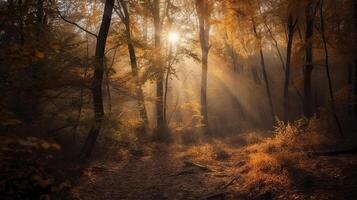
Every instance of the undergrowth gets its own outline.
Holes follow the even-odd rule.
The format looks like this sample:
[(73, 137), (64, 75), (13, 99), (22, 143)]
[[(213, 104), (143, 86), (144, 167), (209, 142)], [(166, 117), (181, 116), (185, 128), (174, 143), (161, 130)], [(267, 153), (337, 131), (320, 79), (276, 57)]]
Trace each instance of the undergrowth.
[(329, 134), (322, 122), (316, 119), (306, 120), (308, 119), (301, 119), (291, 123), (285, 123), (281, 121), (278, 122), (273, 135), (254, 144), (246, 146), (243, 151), (247, 155), (248, 159), (246, 164), (247, 172), (243, 179), (243, 186), (238, 189), (244, 191), (254, 196), (264, 195), (273, 196), (279, 199), (276, 195), (283, 197), (293, 197), (297, 199), (301, 199), (303, 194), (298, 192), (307, 190), (310, 188), (314, 178), (320, 176), (318, 172), (318, 159), (309, 157), (308, 152), (327, 147), (336, 144), (333, 135)]

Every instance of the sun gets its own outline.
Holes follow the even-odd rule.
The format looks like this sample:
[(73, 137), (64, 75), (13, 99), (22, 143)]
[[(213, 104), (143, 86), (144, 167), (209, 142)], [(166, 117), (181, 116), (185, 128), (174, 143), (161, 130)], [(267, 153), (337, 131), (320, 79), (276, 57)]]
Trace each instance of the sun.
[(168, 36), (168, 39), (170, 43), (177, 43), (179, 41), (180, 37), (178, 33), (176, 32), (170, 32)]

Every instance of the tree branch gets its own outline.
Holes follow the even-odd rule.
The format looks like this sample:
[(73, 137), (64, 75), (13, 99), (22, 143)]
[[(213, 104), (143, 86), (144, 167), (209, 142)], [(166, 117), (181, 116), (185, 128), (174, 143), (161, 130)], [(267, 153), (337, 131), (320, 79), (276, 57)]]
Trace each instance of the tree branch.
[(66, 22), (75, 26), (81, 30), (95, 37), (96, 38), (98, 38), (98, 34), (97, 36), (96, 34), (91, 32), (88, 30), (84, 28), (78, 24), (74, 22), (67, 20), (61, 13), (57, 7), (58, 16), (59, 14), (60, 18)]

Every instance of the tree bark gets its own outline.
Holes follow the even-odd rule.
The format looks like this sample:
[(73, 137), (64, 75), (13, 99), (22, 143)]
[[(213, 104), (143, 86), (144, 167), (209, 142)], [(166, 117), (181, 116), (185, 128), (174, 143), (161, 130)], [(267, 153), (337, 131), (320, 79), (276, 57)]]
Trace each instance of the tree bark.
[(155, 36), (154, 35), (155, 43), (155, 49), (156, 55), (155, 60), (155, 64), (158, 69), (158, 73), (156, 81), (156, 108), (157, 122), (157, 126), (158, 136), (163, 138), (166, 133), (166, 123), (164, 118), (163, 107), (164, 99), (163, 101), (164, 95), (164, 87), (163, 83), (164, 71), (162, 66), (161, 55), (161, 29), (160, 8), (160, 1), (158, 0), (154, 0), (153, 14), (154, 18), (154, 22)]
[(208, 2), (201, 0), (196, 0), (196, 9), (198, 17), (199, 23), (199, 36), (201, 47), (202, 55), (201, 59), (202, 64), (201, 83), (201, 114), (203, 118), (202, 123), (206, 126), (207, 132), (208, 130), (208, 125), (209, 127), (208, 120), (207, 98), (207, 85), (208, 63), (208, 56), (210, 48), (209, 43), (209, 34), (210, 30), (209, 17), (209, 2)]
[(292, 47), (295, 28), (297, 21), (293, 21), (293, 18), (291, 14), (290, 13), (288, 20), (288, 33), (287, 52), (286, 61), (285, 68), (286, 66), (285, 73), (284, 92), (284, 106), (285, 120), (288, 121), (290, 117), (290, 99), (289, 95), (290, 77), (290, 69), (291, 61)]
[(208, 65), (208, 49), (201, 52), (203, 53), (202, 58), (202, 64), (201, 83), (201, 111), (203, 118), (203, 124), (205, 124), (208, 128), (208, 121), (207, 102), (207, 83)]
[(105, 50), (106, 42), (109, 31), (114, 4), (114, 0), (106, 0), (105, 3), (104, 11), (100, 28), (96, 43), (95, 60), (92, 91), (94, 108), (94, 116), (95, 120), (88, 134), (88, 136), (83, 147), (81, 154), (87, 157), (91, 155), (98, 136), (100, 132), (105, 115), (104, 111), (103, 102), (102, 85), (103, 81), (104, 67), (104, 62)]
[(313, 68), (313, 62), (312, 64), (313, 56), (312, 48), (313, 32), (313, 27), (314, 23), (313, 16), (313, 7), (312, 2), (309, 2), (306, 7), (305, 10), (306, 23), (305, 44), (305, 57), (304, 78), (304, 116), (308, 118), (312, 117), (313, 115), (313, 108), (312, 101), (313, 103), (312, 94), (311, 83), (311, 79)]
[(343, 135), (343, 132), (341, 124), (339, 118), (338, 118), (336, 109), (335, 105), (335, 101), (333, 91), (332, 83), (329, 66), (329, 56), (327, 44), (327, 41), (325, 33), (325, 29), (323, 12), (324, 0), (321, 0), (320, 14), (320, 18), (321, 34), (324, 48), (325, 56), (325, 65), (326, 73), (328, 80), (329, 92), (331, 103), (331, 107), (333, 114), (335, 120), (339, 131), (340, 135)]
[(168, 125), (167, 114), (167, 108), (168, 94), (169, 82), (171, 71), (171, 65), (170, 60), (172, 56), (172, 44), (169, 44), (169, 53), (168, 57), (167, 70), (165, 80), (165, 84), (164, 89), (165, 87), (164, 100), (163, 98), (164, 102), (163, 109), (164, 119), (167, 124), (168, 127), (169, 123)]

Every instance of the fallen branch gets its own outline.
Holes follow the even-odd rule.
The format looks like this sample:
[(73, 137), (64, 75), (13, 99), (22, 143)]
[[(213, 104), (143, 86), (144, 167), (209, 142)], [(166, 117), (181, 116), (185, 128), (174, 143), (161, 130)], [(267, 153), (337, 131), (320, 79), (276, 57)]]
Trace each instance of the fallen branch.
[(226, 191), (224, 191), (242, 176), (238, 175), (236, 176), (227, 183), (224, 185), (220, 187), (219, 188), (219, 189), (205, 196), (200, 198), (200, 199), (204, 200), (213, 199), (219, 197), (224, 197), (228, 192)]
[(188, 160), (184, 161), (185, 166), (190, 167), (196, 167), (204, 171), (213, 172), (214, 172), (216, 171), (209, 168), (206, 166), (192, 162), (193, 161), (186, 161)]
[(230, 180), (232, 181), (230, 181), (226, 184), (219, 188), (222, 190), (225, 190), (226, 189), (231, 185), (242, 176), (239, 175), (237, 176), (232, 179)]
[(192, 170), (183, 170), (179, 172), (171, 175), (172, 176), (179, 176), (183, 175), (192, 174), (196, 173), (196, 171)]

